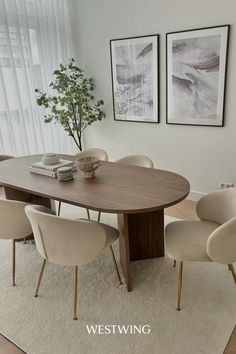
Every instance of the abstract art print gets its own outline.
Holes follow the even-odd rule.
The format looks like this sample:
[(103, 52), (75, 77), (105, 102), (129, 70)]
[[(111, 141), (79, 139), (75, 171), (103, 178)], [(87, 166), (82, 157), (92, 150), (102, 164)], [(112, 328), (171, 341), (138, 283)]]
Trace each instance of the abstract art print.
[(145, 36), (110, 40), (111, 63), (114, 118), (114, 120), (159, 123), (159, 102), (158, 98), (159, 94), (158, 76), (159, 56), (159, 35)]
[(229, 25), (169, 33), (166, 34), (166, 39), (167, 81), (167, 124), (197, 125), (214, 126), (224, 126), (224, 120), (225, 83), (226, 79), (227, 55), (228, 45)]

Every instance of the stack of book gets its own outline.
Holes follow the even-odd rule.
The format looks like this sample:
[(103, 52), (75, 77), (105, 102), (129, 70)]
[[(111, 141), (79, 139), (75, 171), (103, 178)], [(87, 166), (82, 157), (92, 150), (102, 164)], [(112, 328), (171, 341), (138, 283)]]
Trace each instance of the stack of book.
[(60, 159), (58, 163), (51, 165), (46, 165), (41, 161), (37, 162), (32, 164), (30, 168), (30, 172), (34, 173), (48, 176), (52, 177), (57, 178), (57, 170), (62, 167), (71, 167), (73, 171), (74, 169), (74, 161)]

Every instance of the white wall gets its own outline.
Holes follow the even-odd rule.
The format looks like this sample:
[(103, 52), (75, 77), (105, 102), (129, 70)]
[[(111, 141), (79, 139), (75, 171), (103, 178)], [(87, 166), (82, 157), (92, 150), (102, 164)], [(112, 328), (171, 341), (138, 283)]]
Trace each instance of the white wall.
[[(80, 66), (84, 67), (96, 82), (96, 93), (98, 97), (104, 99), (106, 106), (107, 118), (102, 122), (97, 123), (88, 129), (86, 136), (86, 147), (96, 146), (104, 148), (109, 154), (111, 160), (133, 153), (140, 153), (145, 154), (152, 158), (157, 167), (174, 171), (181, 174), (189, 179), (192, 191), (206, 192), (218, 188), (218, 181), (233, 182), (236, 186), (236, 69), (236, 43), (235, 39), (236, 11), (236, 0), (230, 0), (109, 0), (74, 0), (76, 8), (73, 19), (74, 35), (77, 52), (77, 59)], [(199, 127), (166, 125), (165, 88), (166, 71), (165, 60), (165, 32), (197, 28), (224, 24), (231, 24), (231, 29), (229, 47), (228, 74), (226, 99), (225, 122), (225, 127)], [(113, 121), (109, 39), (160, 33), (160, 103), (161, 107), (160, 118), (161, 124), (148, 124)]]

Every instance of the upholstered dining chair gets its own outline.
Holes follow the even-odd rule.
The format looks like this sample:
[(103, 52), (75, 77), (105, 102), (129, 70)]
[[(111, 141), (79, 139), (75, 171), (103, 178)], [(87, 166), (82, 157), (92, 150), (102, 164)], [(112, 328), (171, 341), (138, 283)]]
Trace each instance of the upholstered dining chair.
[(32, 231), (30, 223), (25, 213), (25, 206), (28, 204), (23, 202), (10, 200), (0, 199), (0, 239), (7, 239), (12, 240), (12, 286), (15, 286), (15, 279), (16, 261), (15, 263), (16, 255), (16, 239), (22, 239), (30, 235)]
[(180, 311), (181, 294), (182, 290), (183, 268), (184, 262), (194, 261), (199, 262), (208, 262), (213, 261), (227, 266), (232, 273), (236, 285), (236, 276), (233, 265), (236, 260), (236, 188), (230, 188), (212, 192), (201, 198), (198, 202), (196, 208), (197, 214), (200, 220), (192, 221), (176, 221), (171, 223), (166, 226), (165, 234), (166, 242), (166, 254), (174, 260), (179, 261), (178, 290), (177, 310)]
[[(90, 157), (94, 157), (101, 160), (102, 161), (107, 161), (108, 159), (108, 155), (105, 150), (104, 150), (100, 148), (91, 148), (86, 150), (85, 150), (75, 155), (75, 159), (82, 158)], [(59, 202), (58, 209), (58, 216), (60, 215), (61, 207), (61, 202)], [(86, 209), (88, 218), (90, 221), (90, 214), (89, 209)], [(99, 211), (98, 218), (98, 222), (100, 219), (100, 213)]]
[(153, 168), (154, 166), (153, 162), (152, 161), (149, 157), (142, 155), (131, 155), (124, 157), (116, 161), (116, 162), (120, 163), (125, 164), (136, 166), (149, 168)]
[(119, 231), (110, 226), (92, 221), (80, 219), (76, 220), (67, 219), (56, 216), (54, 212), (42, 206), (28, 206), (24, 209), (31, 223), (34, 234), (36, 246), (38, 251), (43, 258), (42, 268), (41, 269), (35, 294), (35, 297), (37, 297), (46, 261), (56, 264), (66, 266), (74, 266), (74, 314), (73, 319), (77, 320), (77, 292), (78, 270), (81, 266), (91, 262), (101, 253), (104, 248), (109, 248), (112, 256), (115, 268), (120, 284), (122, 284), (117, 264), (111, 247), (110, 246), (119, 236)]
[(3, 161), (13, 158), (13, 156), (7, 155), (0, 155), (0, 162)]
[[(7, 155), (0, 155), (0, 162), (13, 158), (13, 156)], [(1, 188), (1, 183), (0, 186)]]

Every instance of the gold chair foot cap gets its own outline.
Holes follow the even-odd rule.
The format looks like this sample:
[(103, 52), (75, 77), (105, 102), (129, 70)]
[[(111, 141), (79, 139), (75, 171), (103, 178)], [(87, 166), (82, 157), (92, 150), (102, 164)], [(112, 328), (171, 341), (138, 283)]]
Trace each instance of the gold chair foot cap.
[(73, 320), (77, 320), (77, 317), (73, 317)]
[(36, 293), (34, 296), (35, 298), (39, 296), (37, 295)]
[(13, 287), (17, 285), (15, 284), (14, 282), (12, 285)]
[(177, 307), (177, 311), (180, 311), (182, 309), (178, 308)]

